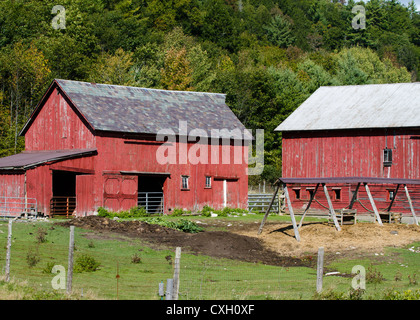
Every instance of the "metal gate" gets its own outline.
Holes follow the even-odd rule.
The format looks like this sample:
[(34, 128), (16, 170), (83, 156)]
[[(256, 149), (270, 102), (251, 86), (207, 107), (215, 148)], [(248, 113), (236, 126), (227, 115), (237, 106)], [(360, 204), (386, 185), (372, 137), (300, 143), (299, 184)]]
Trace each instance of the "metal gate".
[(32, 215), (36, 216), (38, 211), (37, 204), (37, 200), (33, 198), (15, 197), (0, 197), (0, 217), (16, 217), (24, 215)]
[(164, 196), (163, 192), (138, 192), (138, 206), (141, 207), (145, 208), (148, 213), (153, 214), (162, 214), (164, 210)]

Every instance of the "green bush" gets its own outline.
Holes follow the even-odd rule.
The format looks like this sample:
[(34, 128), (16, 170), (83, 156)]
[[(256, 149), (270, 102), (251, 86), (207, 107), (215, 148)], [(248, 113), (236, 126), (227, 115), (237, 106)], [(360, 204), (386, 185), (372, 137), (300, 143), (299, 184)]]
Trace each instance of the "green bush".
[(127, 218), (147, 217), (151, 214), (147, 212), (145, 208), (141, 207), (134, 207), (132, 208), (128, 211), (115, 212), (109, 211), (103, 207), (99, 207), (101, 208), (98, 208), (98, 216), (103, 217), (112, 218), (116, 217), (124, 219)]
[(85, 272), (92, 272), (97, 270), (100, 264), (99, 262), (95, 260), (96, 259), (91, 256), (86, 254), (84, 254), (77, 258), (74, 268), (74, 272), (78, 273)]
[(164, 219), (161, 217), (154, 217), (146, 219), (143, 221), (150, 224), (156, 224), (165, 227), (169, 228), (174, 229), (188, 233), (197, 233), (203, 231), (204, 229), (196, 224), (196, 223), (187, 219), (181, 219), (177, 221), (172, 221)]

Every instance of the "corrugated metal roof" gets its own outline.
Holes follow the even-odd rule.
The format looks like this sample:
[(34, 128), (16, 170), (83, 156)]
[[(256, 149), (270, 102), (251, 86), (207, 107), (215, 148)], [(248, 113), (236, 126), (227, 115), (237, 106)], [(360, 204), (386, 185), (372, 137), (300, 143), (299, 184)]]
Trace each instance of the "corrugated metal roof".
[(245, 128), (226, 104), (224, 94), (180, 91), (173, 91), (123, 86), (91, 83), (56, 79), (57, 83), (95, 130), (110, 131), (133, 133), (147, 133), (154, 134), (158, 133), (163, 129), (171, 129), (175, 134), (179, 134), (180, 121), (187, 121), (188, 133), (193, 129), (203, 129), (209, 137), (212, 129), (219, 130), (226, 129), (233, 133), (235, 128), (240, 130), (241, 135), (234, 135), (238, 140), (243, 138)]
[(416, 83), (378, 84), (351, 86), (339, 86), (321, 87), (316, 91), (284, 121), (274, 131), (330, 130), (341, 129), (376, 128), (420, 127), (420, 82)]
[(96, 154), (97, 150), (95, 149), (72, 149), (70, 150), (60, 150), (38, 151), (25, 151), (21, 153), (6, 157), (0, 159), (0, 170), (23, 170), (28, 169), (41, 164), (52, 161), (56, 161), (84, 156)]

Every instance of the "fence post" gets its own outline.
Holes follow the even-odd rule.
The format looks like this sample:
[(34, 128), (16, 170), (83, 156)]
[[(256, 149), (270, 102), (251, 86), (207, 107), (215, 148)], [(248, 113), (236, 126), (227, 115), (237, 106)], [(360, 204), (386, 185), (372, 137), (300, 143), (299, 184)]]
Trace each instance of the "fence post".
[(74, 244), (74, 226), (70, 226), (70, 235), (69, 246), (68, 265), (67, 285), (67, 291), (66, 289), (67, 294), (70, 294), (72, 289), (72, 284), (73, 268), (73, 264)]
[(166, 297), (165, 299), (168, 300), (177, 300), (175, 299), (174, 299), (173, 295), (174, 283), (173, 279), (167, 279)]
[(11, 253), (12, 235), (12, 219), (9, 219), (8, 228), (8, 237), (7, 244), (6, 263), (6, 268), (5, 281), (8, 282), (9, 282), (10, 278), (10, 269)]
[(319, 247), (318, 251), (317, 268), (317, 278), (316, 289), (317, 293), (320, 293), (322, 291), (323, 283), (323, 269), (324, 253), (324, 249), (323, 247)]
[(180, 267), (181, 251), (181, 247), (177, 247), (176, 249), (175, 256), (175, 265), (174, 269), (173, 286), (173, 300), (178, 300), (179, 288), (179, 279)]

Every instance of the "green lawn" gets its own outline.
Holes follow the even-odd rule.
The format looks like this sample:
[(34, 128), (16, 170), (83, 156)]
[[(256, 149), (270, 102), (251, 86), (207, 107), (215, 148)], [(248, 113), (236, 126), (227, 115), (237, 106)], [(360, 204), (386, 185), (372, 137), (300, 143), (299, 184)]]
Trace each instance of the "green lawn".
[[(83, 299), (161, 299), (158, 295), (158, 284), (173, 276), (174, 250), (166, 250), (153, 249), (139, 239), (128, 238), (120, 235), (106, 235), (81, 229), (75, 227), (75, 262), (84, 255), (94, 258), (99, 264), (99, 268), (93, 272), (74, 273), (72, 298)], [(180, 299), (313, 299), (316, 291), (316, 270), (312, 268), (296, 267), (284, 268), (190, 254), (183, 252), (181, 260), (180, 283)], [(69, 229), (55, 225), (51, 222), (13, 222), (13, 238), (11, 260), (11, 276), (13, 280), (10, 285), (0, 280), (0, 296), (7, 299), (12, 291), (23, 291), (17, 298), (34, 299), (66, 299), (65, 290), (53, 290), (51, 282), (56, 275), (49, 272), (52, 265), (61, 265), (67, 269)], [(420, 243), (415, 243), (405, 248), (389, 248), (383, 256), (369, 260), (337, 260), (325, 266), (349, 275), (354, 264), (365, 266), (369, 278), (363, 298), (383, 299), (388, 291), (394, 289), (400, 292), (420, 290)], [(346, 298), (351, 287), (352, 277), (324, 276), (324, 293), (321, 298)], [(0, 257), (3, 275), (6, 255), (7, 229), (7, 222), (0, 222)], [(247, 216), (235, 218), (222, 218), (228, 220), (240, 219), (244, 222), (260, 221), (262, 216)], [(39, 234), (42, 230), (46, 232), (45, 242), (39, 242)], [(269, 220), (282, 220), (286, 217), (273, 217)], [(24, 280), (24, 289), (17, 289)], [(381, 277), (385, 279), (381, 281), (373, 281)], [(201, 221), (210, 221), (200, 217)]]

